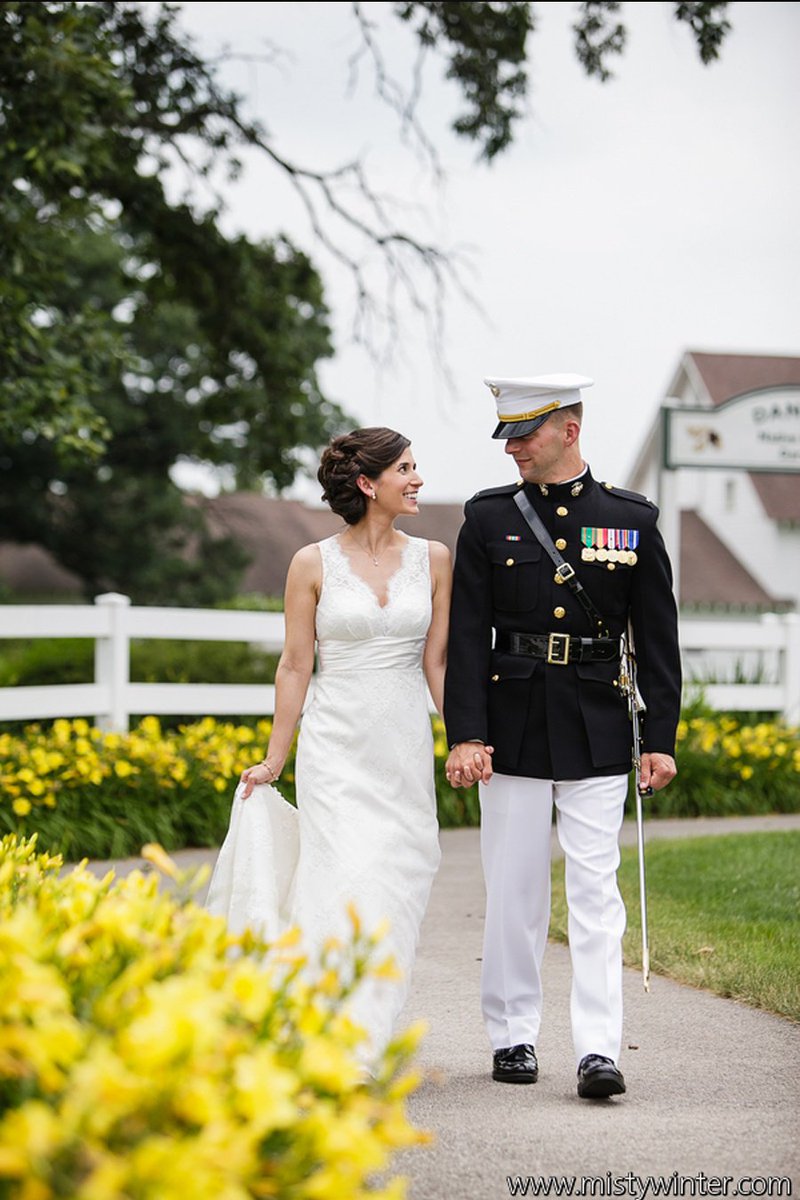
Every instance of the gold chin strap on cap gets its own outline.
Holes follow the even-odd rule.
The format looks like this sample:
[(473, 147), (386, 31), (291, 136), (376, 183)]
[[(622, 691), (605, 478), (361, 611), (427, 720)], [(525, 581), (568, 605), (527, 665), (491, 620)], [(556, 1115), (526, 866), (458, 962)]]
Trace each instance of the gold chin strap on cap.
[(559, 401), (554, 401), (549, 404), (533, 411), (514, 415), (498, 414), (498, 419), (504, 423), (511, 423), (526, 420), (530, 420), (553, 411), (557, 409), (561, 406)]

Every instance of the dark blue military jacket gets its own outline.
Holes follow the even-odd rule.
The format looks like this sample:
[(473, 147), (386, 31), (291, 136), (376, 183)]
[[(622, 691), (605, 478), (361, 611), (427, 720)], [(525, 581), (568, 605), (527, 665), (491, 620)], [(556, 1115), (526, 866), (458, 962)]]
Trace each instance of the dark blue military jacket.
[[(568, 585), (556, 581), (555, 568), (513, 501), (521, 484), (481, 491), (467, 503), (456, 552), (445, 695), (445, 716), (449, 745), (477, 738), (494, 747), (493, 769), (504, 774), (550, 779), (575, 779), (628, 772), (631, 768), (631, 722), (618, 685), (620, 662), (575, 662), (562, 665), (493, 648), (507, 633), (564, 634), (591, 638), (596, 632)], [(549, 485), (524, 484), (525, 492), (556, 545), (605, 620), (609, 634), (617, 639), (624, 631), (630, 614), (637, 653), (639, 688), (648, 709), (643, 724), (643, 750), (674, 754), (675, 733), (680, 712), (681, 671), (671, 568), (656, 522), (659, 510), (645, 497), (595, 481), (588, 470), (577, 483)]]

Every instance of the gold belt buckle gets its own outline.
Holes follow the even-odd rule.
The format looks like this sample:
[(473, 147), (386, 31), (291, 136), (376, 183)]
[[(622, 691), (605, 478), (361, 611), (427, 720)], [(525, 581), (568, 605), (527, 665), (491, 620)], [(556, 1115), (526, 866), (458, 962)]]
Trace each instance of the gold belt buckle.
[(547, 659), (547, 664), (563, 665), (567, 665), (569, 662), (570, 638), (568, 634), (558, 633), (551, 633), (548, 638)]

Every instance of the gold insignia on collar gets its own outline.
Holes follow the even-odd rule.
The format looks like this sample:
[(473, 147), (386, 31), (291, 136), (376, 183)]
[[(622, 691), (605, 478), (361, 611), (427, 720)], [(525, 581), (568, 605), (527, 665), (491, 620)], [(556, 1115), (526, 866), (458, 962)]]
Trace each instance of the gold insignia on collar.
[(575, 482), (572, 486), (570, 490), (572, 496), (577, 497), (582, 491), (584, 486), (582, 482)]
[(542, 496), (547, 496), (549, 493), (549, 488), (547, 484), (541, 483), (538, 485), (539, 489)]

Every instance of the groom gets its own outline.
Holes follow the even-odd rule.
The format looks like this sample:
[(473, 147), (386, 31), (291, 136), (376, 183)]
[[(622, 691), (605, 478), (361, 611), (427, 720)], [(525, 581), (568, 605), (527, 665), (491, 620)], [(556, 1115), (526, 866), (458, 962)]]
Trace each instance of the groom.
[[(676, 612), (669, 561), (656, 523), (658, 509), (644, 497), (595, 480), (580, 452), (582, 393), (593, 381), (573, 374), (533, 378), (485, 380), (496, 400), (499, 423), (494, 433), (518, 465), (520, 483), (479, 492), (467, 503), (456, 555), (444, 707), (450, 752), (445, 773), (455, 788), (480, 781), (482, 858), (487, 897), (481, 990), (484, 1020), (493, 1052), (492, 1078), (505, 1083), (533, 1083), (539, 1074), (535, 1049), (542, 1013), (541, 967), (549, 924), (551, 818), (555, 804), (559, 840), (564, 851), (573, 979), (570, 1008), (579, 1097), (600, 1099), (626, 1091), (618, 1064), (622, 1033), (622, 938), (626, 915), (617, 885), (618, 839), (632, 762), (630, 723), (620, 689), (620, 638), (630, 618), (637, 651), (640, 689), (645, 702), (641, 786), (662, 789), (675, 776), (674, 745), (680, 706), (681, 679)], [(514, 498), (520, 493), (536, 511), (554, 559), (530, 527)]]

